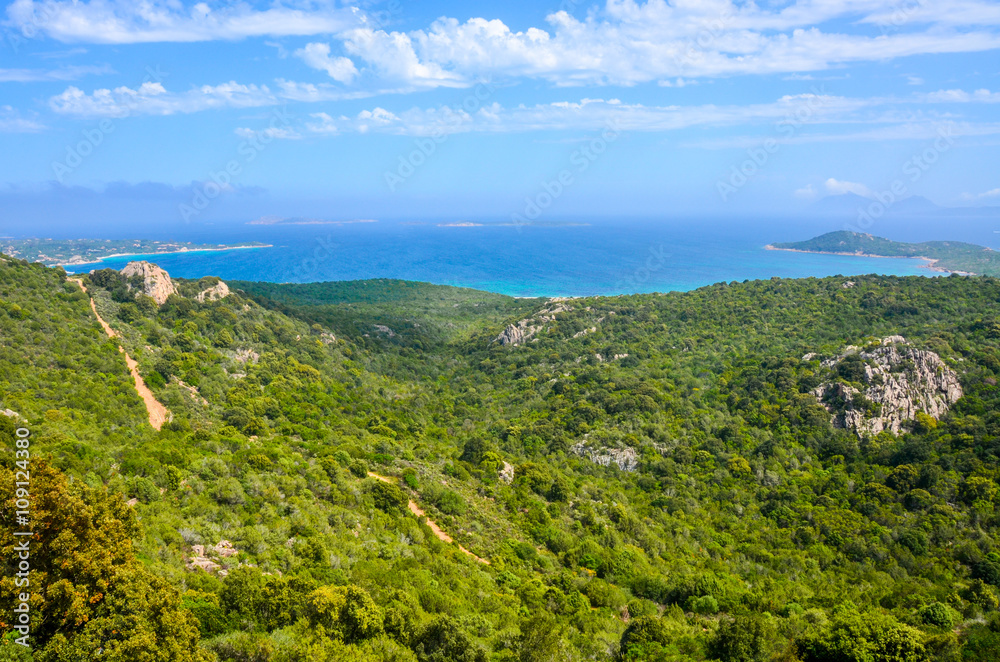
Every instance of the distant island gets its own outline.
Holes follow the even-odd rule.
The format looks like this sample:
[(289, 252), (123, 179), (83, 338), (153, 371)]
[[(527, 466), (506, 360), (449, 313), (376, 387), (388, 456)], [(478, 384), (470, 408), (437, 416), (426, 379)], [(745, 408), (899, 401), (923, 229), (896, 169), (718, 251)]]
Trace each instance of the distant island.
[(927, 260), (929, 269), (966, 275), (1000, 276), (1000, 254), (990, 248), (964, 242), (938, 241), (915, 243), (898, 242), (864, 233), (837, 231), (824, 234), (807, 241), (771, 244), (765, 247), (770, 250), (780, 250), (827, 254), (887, 258), (913, 258)]
[(73, 239), (63, 240), (47, 238), (34, 238), (16, 239), (4, 238), (0, 244), (0, 251), (8, 255), (31, 262), (39, 262), (48, 266), (66, 266), (93, 263), (110, 258), (137, 255), (150, 255), (169, 254), (196, 251), (216, 251), (251, 248), (266, 248), (272, 245), (258, 242), (246, 242), (234, 244), (198, 244), (190, 242), (178, 242), (132, 239), (111, 240), (107, 239)]

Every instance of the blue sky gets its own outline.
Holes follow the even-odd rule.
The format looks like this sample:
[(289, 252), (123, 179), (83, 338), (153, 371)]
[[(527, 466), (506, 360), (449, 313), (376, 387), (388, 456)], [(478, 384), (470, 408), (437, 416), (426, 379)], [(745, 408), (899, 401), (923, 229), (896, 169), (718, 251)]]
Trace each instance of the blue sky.
[(146, 223), (201, 223), (252, 218), (264, 214), (334, 219), (421, 216), (509, 218), (542, 201), (548, 216), (791, 213), (828, 194), (851, 192), (874, 198), (902, 183), (902, 195), (922, 195), (945, 206), (1000, 205), (1000, 3), (984, 0), (827, 0), (732, 2), (727, 0), (506, 2), (236, 2), (15, 0), (0, 15), (0, 231), (22, 235), (26, 222), (54, 227), (134, 218), (140, 212)]

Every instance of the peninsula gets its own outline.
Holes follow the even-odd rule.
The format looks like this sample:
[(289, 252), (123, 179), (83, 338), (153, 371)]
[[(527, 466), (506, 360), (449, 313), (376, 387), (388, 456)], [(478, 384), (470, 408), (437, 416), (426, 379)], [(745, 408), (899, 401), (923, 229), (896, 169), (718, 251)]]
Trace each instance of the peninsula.
[(898, 242), (864, 233), (837, 231), (824, 234), (806, 241), (772, 244), (764, 247), (769, 250), (775, 250), (869, 257), (915, 258), (925, 260), (929, 263), (927, 267), (932, 270), (970, 275), (1000, 276), (1000, 254), (990, 248), (969, 243), (949, 241), (936, 241), (917, 243)]
[(233, 244), (198, 244), (190, 242), (178, 242), (132, 239), (113, 240), (109, 239), (76, 239), (26, 238), (18, 239), (4, 238), (0, 244), (0, 250), (8, 255), (31, 262), (39, 262), (47, 266), (67, 266), (98, 262), (109, 258), (139, 255), (154, 255), (202, 251), (217, 251), (250, 248), (266, 248), (272, 245), (256, 242), (244, 242)]

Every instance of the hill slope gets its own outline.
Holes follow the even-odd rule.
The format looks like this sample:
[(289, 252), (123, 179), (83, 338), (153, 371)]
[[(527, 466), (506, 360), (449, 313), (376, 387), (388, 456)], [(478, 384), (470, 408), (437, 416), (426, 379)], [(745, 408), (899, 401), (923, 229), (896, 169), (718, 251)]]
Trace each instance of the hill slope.
[(977, 275), (1000, 276), (1000, 254), (987, 247), (961, 242), (938, 241), (915, 243), (897, 242), (867, 234), (847, 231), (838, 231), (825, 234), (807, 241), (774, 244), (769, 247), (778, 250), (788, 250), (819, 253), (883, 257), (901, 257), (920, 258), (933, 261), (932, 268), (937, 270), (958, 272)]
[[(1000, 518), (997, 513), (1000, 441), (1000, 282), (994, 279), (865, 277), (753, 282), (717, 285), (692, 292), (543, 302), (440, 289), (427, 304), (425, 286), (384, 281), (371, 301), (365, 284), (325, 284), (316, 295), (244, 283), (216, 302), (194, 298), (215, 280), (184, 281), (162, 307), (136, 295), (111, 271), (86, 278), (97, 307), (173, 419), (158, 432), (149, 426), (118, 348), (103, 335), (84, 296), (62, 271), (8, 259), (0, 264), (0, 406), (17, 412), (31, 430), (33, 447), (98, 505), (98, 493), (131, 500), (140, 524), (134, 554), (162, 583), (155, 590), (198, 621), (204, 659), (307, 660), (838, 660), (887, 659), (891, 651), (906, 660), (986, 659), (1000, 644), (995, 628), (1000, 578)], [(898, 435), (839, 426), (846, 410), (866, 419), (889, 415), (886, 402), (815, 398), (838, 384), (863, 394), (904, 376), (915, 389), (921, 364), (932, 354), (961, 384), (934, 412), (905, 416)], [(461, 325), (424, 347), (376, 343), (313, 321), (334, 312), (348, 298), (358, 332), (380, 315), (437, 325), (457, 302)], [(505, 326), (523, 320), (536, 331), (521, 345), (495, 342)], [(873, 379), (867, 361), (895, 345), (907, 347)], [(13, 442), (5, 440), (3, 488), (13, 490)], [(85, 643), (83, 625), (66, 624), (46, 631)], [(454, 543), (443, 540), (407, 506), (412, 500)], [(14, 585), (0, 582), (6, 600)]]

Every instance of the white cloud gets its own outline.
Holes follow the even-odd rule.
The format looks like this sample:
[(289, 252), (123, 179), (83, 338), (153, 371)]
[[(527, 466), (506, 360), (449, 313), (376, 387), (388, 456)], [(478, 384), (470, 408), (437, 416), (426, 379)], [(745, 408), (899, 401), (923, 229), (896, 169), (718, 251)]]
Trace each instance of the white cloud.
[(303, 48), (295, 51), (294, 55), (300, 58), (309, 66), (315, 69), (326, 71), (329, 76), (340, 83), (350, 83), (358, 73), (354, 64), (349, 58), (343, 57), (330, 58), (330, 44), (322, 43), (309, 43)]
[(236, 2), (214, 9), (204, 2), (188, 6), (178, 0), (37, 0), (15, 0), (7, 8), (8, 24), (30, 37), (40, 33), (63, 42), (119, 44), (158, 42), (189, 42), (215, 40), (232, 40), (258, 36), (304, 36), (339, 32), (359, 24), (358, 16), (349, 8), (321, 8), (313, 10), (294, 9), (279, 1), (267, 10), (257, 10), (245, 2)]
[(56, 113), (85, 117), (122, 117), (132, 115), (168, 115), (222, 108), (242, 108), (271, 105), (279, 103), (266, 86), (246, 85), (230, 82), (215, 86), (201, 86), (184, 93), (172, 93), (167, 91), (160, 82), (147, 82), (135, 89), (120, 87), (113, 89), (97, 89), (90, 95), (73, 86), (49, 100), (49, 105)]
[(45, 126), (33, 120), (22, 118), (15, 109), (8, 105), (0, 106), (0, 133), (34, 133), (44, 130)]
[[(729, 126), (757, 122), (781, 122), (790, 117), (801, 117), (800, 123), (819, 122), (865, 106), (868, 101), (829, 96), (806, 94), (783, 97), (772, 103), (743, 106), (652, 106), (622, 103), (619, 99), (583, 99), (578, 102), (558, 102), (528, 106), (505, 107), (484, 97), (483, 101), (467, 106), (463, 103), (455, 107), (413, 108), (403, 111), (392, 112), (380, 107), (362, 111), (351, 117), (318, 113), (311, 115), (316, 121), (308, 124), (307, 129), (314, 133), (331, 135), (343, 133), (376, 131), (401, 135), (425, 136), (429, 135), (473, 132), (578, 131), (599, 131), (610, 126), (619, 131), (668, 131), (697, 126)], [(796, 113), (800, 108), (811, 108), (808, 118)]]
[(90, 75), (103, 75), (116, 73), (114, 69), (108, 65), (92, 66), (84, 65), (82, 66), (68, 66), (50, 70), (32, 69), (6, 69), (0, 68), (0, 82), (30, 82), (53, 81), (64, 81), (75, 80)]
[(810, 183), (806, 187), (798, 189), (793, 192), (793, 196), (800, 199), (807, 200), (811, 200), (817, 198), (817, 192)]
[(992, 92), (987, 89), (980, 89), (971, 93), (958, 89), (942, 90), (925, 95), (922, 100), (933, 103), (1000, 103), (1000, 92)]
[(873, 192), (864, 184), (837, 180), (833, 178), (829, 178), (825, 183), (826, 191), (831, 195), (839, 195), (848, 193), (852, 193), (867, 198), (874, 198)]
[[(235, 134), (240, 137), (248, 139), (256, 139), (262, 142), (269, 142), (274, 139), (298, 140), (302, 137), (300, 133), (293, 128), (289, 127), (270, 127), (260, 130), (256, 130), (242, 127), (235, 130)], [(262, 138), (267, 140), (261, 140)]]
[(907, 85), (919, 86), (924, 84), (924, 80), (921, 77), (910, 75), (907, 78)]
[(995, 198), (1000, 198), (1000, 188), (996, 188), (979, 194), (963, 193), (960, 197), (964, 199), (972, 201)]
[[(992, 29), (1000, 24), (990, 3), (973, 0), (959, 0), (969, 11), (953, 13), (924, 12), (925, 19), (913, 20), (923, 30), (887, 31), (864, 20), (891, 5), (885, 0), (849, 0), (842, 2), (803, 0), (776, 11), (750, 3), (735, 4), (729, 0), (684, 2), (609, 0), (603, 10), (590, 11), (583, 21), (561, 11), (547, 16), (548, 30), (533, 28), (514, 32), (500, 20), (441, 18), (424, 30), (397, 32), (359, 28), (342, 34), (345, 50), (383, 78), (421, 87), (468, 85), (478, 80), (512, 77), (542, 78), (558, 85), (626, 85), (703, 77), (774, 73), (803, 74), (857, 61), (876, 61), (921, 54), (985, 51), (1000, 48), (1000, 36)], [(825, 32), (815, 27), (833, 19), (851, 20), (846, 32)]]

